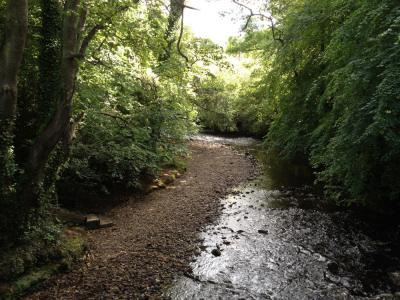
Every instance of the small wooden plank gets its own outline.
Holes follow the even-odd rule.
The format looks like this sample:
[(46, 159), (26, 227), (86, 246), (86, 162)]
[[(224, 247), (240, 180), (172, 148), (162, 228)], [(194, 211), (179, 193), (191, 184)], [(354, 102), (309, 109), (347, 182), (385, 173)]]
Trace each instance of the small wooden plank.
[(86, 216), (86, 227), (89, 229), (94, 229), (99, 228), (100, 224), (100, 218), (96, 215), (92, 214), (90, 214)]
[(100, 217), (100, 222), (99, 227), (102, 228), (106, 228), (111, 227), (115, 224), (114, 223), (111, 219), (104, 217)]

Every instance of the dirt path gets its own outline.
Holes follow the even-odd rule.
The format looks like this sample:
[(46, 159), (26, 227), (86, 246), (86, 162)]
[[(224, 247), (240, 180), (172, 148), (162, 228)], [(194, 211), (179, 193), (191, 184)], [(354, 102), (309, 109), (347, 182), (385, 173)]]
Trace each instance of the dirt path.
[(190, 271), (189, 264), (200, 244), (198, 234), (204, 226), (214, 221), (220, 210), (221, 206), (219, 199), (231, 188), (248, 179), (254, 174), (254, 168), (249, 160), (226, 146), (198, 141), (191, 143), (192, 157), (188, 164), (188, 172), (165, 190), (158, 190), (144, 197), (141, 201), (133, 200), (110, 211), (109, 215), (116, 223), (115, 227), (89, 232), (90, 254), (86, 260), (70, 272), (53, 278), (41, 290), (25, 299), (163, 299), (163, 292), (177, 275)]

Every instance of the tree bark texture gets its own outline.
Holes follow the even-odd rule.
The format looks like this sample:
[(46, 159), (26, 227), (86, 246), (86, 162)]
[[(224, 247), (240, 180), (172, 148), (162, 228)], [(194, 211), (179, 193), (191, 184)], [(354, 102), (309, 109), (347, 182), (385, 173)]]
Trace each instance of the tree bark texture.
[(5, 191), (8, 190), (12, 181), (11, 174), (10, 159), (12, 159), (12, 148), (14, 124), (16, 116), (17, 96), (18, 91), (17, 86), (17, 78), (23, 57), (28, 27), (28, 5), (27, 0), (8, 0), (6, 4), (5, 15), (4, 37), (3, 42), (0, 46), (0, 186), (1, 196), (4, 196)]

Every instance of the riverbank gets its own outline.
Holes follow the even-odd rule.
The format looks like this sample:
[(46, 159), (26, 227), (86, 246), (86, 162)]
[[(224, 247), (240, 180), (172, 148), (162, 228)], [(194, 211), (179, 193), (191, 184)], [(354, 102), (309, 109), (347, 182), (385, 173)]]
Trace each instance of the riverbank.
[(169, 286), (177, 275), (191, 272), (190, 262), (199, 250), (200, 241), (198, 233), (207, 225), (211, 224), (219, 214), (221, 207), (220, 198), (226, 195), (230, 189), (254, 176), (256, 167), (245, 155), (237, 153), (231, 148), (222, 144), (199, 141), (192, 141), (190, 145), (191, 154), (186, 173), (173, 184), (164, 189), (156, 191), (142, 198), (132, 197), (128, 202), (111, 210), (106, 214), (115, 221), (115, 227), (88, 232), (88, 236), (90, 251), (83, 262), (75, 266), (71, 272), (56, 276), (43, 285), (41, 290), (25, 298), (30, 299), (111, 299), (164, 298), (163, 293)]

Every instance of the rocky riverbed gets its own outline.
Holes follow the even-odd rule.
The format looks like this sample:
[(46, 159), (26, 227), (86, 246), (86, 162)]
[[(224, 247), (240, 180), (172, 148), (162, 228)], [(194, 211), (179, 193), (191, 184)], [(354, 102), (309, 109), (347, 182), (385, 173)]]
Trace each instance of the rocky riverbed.
[[(200, 254), (191, 265), (194, 272), (180, 277), (169, 291), (169, 296), (173, 299), (400, 299), (400, 271), (399, 224), (394, 220), (370, 219), (350, 211), (339, 210), (329, 205), (298, 177), (308, 180), (309, 175), (299, 172), (299, 167), (293, 166), (292, 170), (286, 165), (287, 178), (279, 179), (283, 172), (277, 172), (276, 167), (264, 162), (262, 175), (252, 182), (238, 187), (229, 195), (221, 200), (224, 208), (218, 220), (203, 231), (201, 237), (203, 241)], [(241, 146), (242, 151), (257, 154), (257, 141), (246, 139), (227, 139), (209, 136), (200, 136), (196, 139)]]
[(47, 282), (36, 292), (27, 296), (25, 299), (166, 299), (165, 291), (171, 286), (173, 279), (191, 271), (190, 263), (199, 251), (198, 247), (201, 243), (200, 233), (202, 229), (213, 222), (218, 216), (222, 208), (220, 201), (232, 188), (254, 176), (255, 169), (253, 163), (244, 155), (221, 143), (202, 141), (191, 141), (190, 146), (190, 156), (185, 174), (163, 189), (158, 189), (147, 195), (133, 195), (124, 203), (106, 212), (106, 216), (114, 221), (114, 227), (88, 231), (90, 250), (80, 264), (76, 265), (70, 272), (56, 276)]
[(88, 232), (90, 250), (82, 261), (71, 272), (54, 277), (25, 299), (400, 299), (400, 229), (398, 220), (374, 218), (352, 211), (340, 210), (330, 205), (306, 183), (313, 179), (307, 167), (282, 163), (273, 157), (263, 160), (258, 141), (248, 138), (228, 138), (200, 135), (190, 141), (191, 155), (186, 173), (170, 185), (144, 196), (132, 196), (124, 203), (108, 211), (106, 215), (114, 220), (115, 226)]

